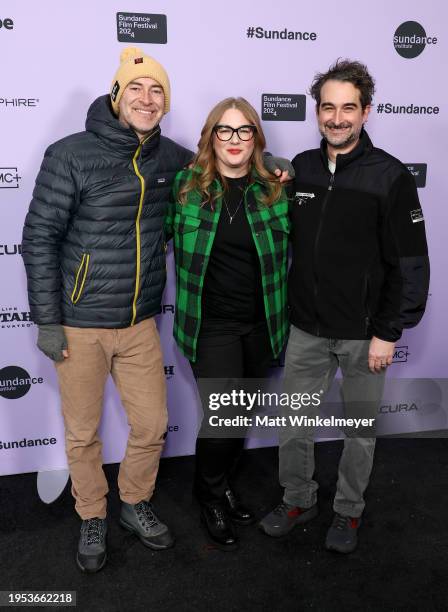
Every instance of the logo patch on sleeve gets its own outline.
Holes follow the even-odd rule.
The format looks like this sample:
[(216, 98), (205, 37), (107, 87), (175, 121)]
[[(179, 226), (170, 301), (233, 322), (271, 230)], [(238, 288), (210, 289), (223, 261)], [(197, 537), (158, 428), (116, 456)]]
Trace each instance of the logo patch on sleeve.
[(411, 219), (413, 223), (424, 221), (423, 213), (421, 208), (417, 209), (410, 211)]

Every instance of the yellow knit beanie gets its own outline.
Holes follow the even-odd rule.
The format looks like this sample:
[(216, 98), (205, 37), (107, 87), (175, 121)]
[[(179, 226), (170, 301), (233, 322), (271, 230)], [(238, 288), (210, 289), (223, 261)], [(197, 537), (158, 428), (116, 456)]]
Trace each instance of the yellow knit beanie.
[(130, 82), (136, 79), (144, 77), (148, 77), (153, 79), (159, 83), (163, 89), (165, 98), (164, 115), (170, 110), (170, 85), (168, 76), (164, 68), (155, 60), (148, 55), (144, 54), (142, 50), (136, 47), (127, 47), (122, 52), (120, 56), (120, 66), (117, 71), (112, 82), (110, 95), (113, 110), (118, 116), (119, 103), (122, 95), (125, 89)]

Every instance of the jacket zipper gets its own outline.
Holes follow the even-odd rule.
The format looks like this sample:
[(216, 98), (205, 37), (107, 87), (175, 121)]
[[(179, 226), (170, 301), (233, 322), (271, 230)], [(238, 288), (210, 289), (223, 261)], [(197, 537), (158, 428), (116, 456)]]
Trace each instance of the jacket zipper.
[(316, 308), (316, 317), (317, 321), (316, 330), (316, 335), (320, 337), (320, 328), (319, 321), (317, 313), (317, 304), (318, 284), (317, 261), (318, 250), (319, 242), (323, 224), (323, 220), (328, 201), (331, 193), (333, 189), (334, 181), (334, 173), (331, 173), (329, 184), (322, 204), (321, 214), (319, 221), (318, 229), (316, 235), (314, 250), (314, 293)]
[[(89, 265), (90, 255), (85, 253), (84, 253), (76, 274), (74, 288), (71, 297), (72, 304), (76, 304), (79, 300), (81, 296), (84, 286), (86, 278)], [(78, 293), (77, 294), (77, 289), (80, 276), (84, 266), (84, 271), (82, 279)]]
[(365, 319), (365, 334), (367, 337), (370, 324), (370, 311), (368, 303), (368, 283), (369, 279), (367, 273), (366, 274), (364, 284), (364, 305), (366, 314)]
[(132, 312), (131, 327), (135, 324), (137, 313), (137, 301), (140, 289), (141, 253), (140, 221), (142, 210), (145, 193), (145, 181), (138, 167), (137, 160), (144, 144), (151, 139), (154, 134), (152, 134), (140, 143), (135, 153), (132, 161), (135, 173), (140, 181), (141, 187), (141, 191), (138, 210), (135, 223), (136, 231), (136, 277), (134, 297), (132, 305)]

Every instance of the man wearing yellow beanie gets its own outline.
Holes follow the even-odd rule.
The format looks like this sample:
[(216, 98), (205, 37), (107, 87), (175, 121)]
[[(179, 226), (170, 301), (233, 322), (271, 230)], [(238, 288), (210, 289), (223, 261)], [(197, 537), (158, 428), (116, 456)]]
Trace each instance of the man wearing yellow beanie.
[(144, 54), (139, 48), (130, 47), (123, 50), (120, 58), (121, 62), (112, 82), (111, 89), (111, 102), (112, 108), (116, 115), (119, 115), (120, 103), (123, 94), (130, 83), (140, 78), (150, 78), (157, 83), (164, 93), (163, 115), (170, 111), (170, 85), (167, 73), (161, 64), (154, 59)]
[(154, 316), (160, 312), (166, 272), (163, 233), (163, 223), (174, 176), (194, 157), (191, 152), (161, 134), (159, 123), (170, 107), (170, 85), (166, 71), (158, 62), (137, 48), (126, 48), (121, 55), (121, 62), (112, 82), (110, 95), (101, 96), (92, 103), (87, 115), (86, 132), (70, 135), (47, 148), (23, 230), (22, 251), (28, 277), (28, 294), (32, 319), (39, 326), (38, 347), (56, 364), (65, 427), (66, 449), (76, 509), (82, 520), (76, 560), (81, 571), (96, 572), (106, 564), (106, 497), (108, 486), (102, 467), (102, 447), (98, 432), (102, 412), (104, 388), (110, 373), (120, 394), (130, 428), (126, 452), (120, 467), (118, 482), (122, 505), (120, 524), (139, 538), (145, 546), (157, 550), (173, 546), (174, 539), (168, 528), (156, 515), (150, 502), (154, 487), (167, 426), (166, 392), (162, 353)]
[(132, 47), (124, 50), (121, 56), (121, 64), (115, 75), (111, 88), (111, 103), (113, 111), (119, 118), (121, 124), (134, 130), (142, 140), (160, 121), (163, 115), (170, 110), (170, 86), (168, 76), (163, 67), (154, 59), (142, 53), (140, 49)]
[(29, 299), (33, 319), (39, 326), (38, 347), (55, 362), (59, 380), (66, 436), (66, 450), (77, 511), (83, 521), (76, 559), (81, 571), (96, 572), (106, 564), (106, 497), (108, 486), (102, 467), (102, 450), (98, 430), (102, 412), (104, 387), (110, 373), (120, 394), (130, 427), (128, 443), (117, 481), (122, 502), (121, 524), (138, 536), (145, 546), (157, 550), (172, 547), (174, 540), (167, 526), (160, 521), (149, 502), (153, 492), (167, 426), (166, 392), (162, 353), (154, 316), (161, 311), (161, 300), (165, 282), (165, 258), (162, 229), (172, 181), (177, 171), (190, 162), (193, 153), (160, 134), (159, 122), (170, 106), (170, 85), (166, 71), (159, 63), (136, 48), (126, 48), (121, 55), (121, 62), (112, 82), (111, 93), (95, 100), (88, 112), (85, 132), (69, 136), (51, 145), (46, 151), (24, 227), (23, 254), (27, 272)]

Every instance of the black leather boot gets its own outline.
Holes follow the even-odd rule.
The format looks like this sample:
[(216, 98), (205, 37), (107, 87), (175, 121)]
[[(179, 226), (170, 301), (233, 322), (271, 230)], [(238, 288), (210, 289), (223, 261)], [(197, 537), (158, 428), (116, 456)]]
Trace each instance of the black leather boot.
[(254, 515), (245, 507), (240, 503), (231, 489), (227, 489), (225, 492), (225, 506), (226, 512), (230, 519), (234, 522), (241, 525), (248, 525), (252, 524), (255, 520)]
[(230, 550), (235, 550), (238, 545), (238, 540), (232, 524), (222, 506), (219, 505), (201, 506), (201, 520), (206, 529), (209, 540), (218, 548), (225, 551)]

